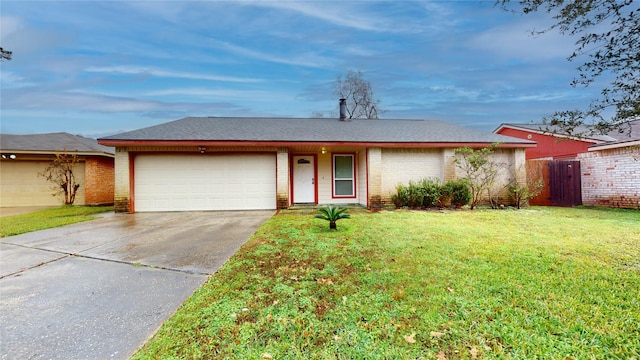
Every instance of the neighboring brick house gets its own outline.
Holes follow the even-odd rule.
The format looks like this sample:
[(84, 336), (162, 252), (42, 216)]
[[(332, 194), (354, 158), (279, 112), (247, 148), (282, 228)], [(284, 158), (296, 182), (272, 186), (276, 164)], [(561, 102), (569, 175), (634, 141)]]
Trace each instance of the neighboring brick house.
[(502, 143), (495, 154), (522, 182), (524, 175), (524, 149), (536, 145), (530, 141), (481, 132), (439, 121), (413, 120), (355, 120), (319, 118), (239, 118), (189, 117), (180, 120), (99, 139), (100, 144), (116, 147), (116, 184), (115, 195), (116, 211), (180, 211), (201, 210), (286, 209), (294, 204), (359, 204), (373, 209), (387, 205), (398, 184), (430, 177), (445, 181), (459, 177), (454, 161), (456, 147), (485, 147), (495, 142)]
[[(640, 119), (625, 123), (620, 129), (604, 135), (594, 135), (579, 137), (566, 135), (553, 128), (550, 133), (540, 130), (545, 126), (540, 124), (501, 124), (493, 133), (537, 141), (537, 147), (526, 149), (527, 166), (528, 170), (539, 169), (546, 185), (541, 195), (530, 200), (533, 205), (553, 205), (561, 201), (557, 196), (563, 196), (562, 191), (553, 191), (554, 183), (561, 181), (562, 187), (573, 186), (566, 183), (574, 182), (581, 198), (579, 203), (586, 205), (633, 208), (640, 208)], [(579, 179), (565, 179), (553, 180), (555, 176), (549, 173), (549, 167), (561, 167), (570, 160), (579, 162)], [(587, 128), (578, 128), (577, 133), (589, 131)]]
[(582, 201), (584, 205), (629, 208), (640, 209), (640, 135), (635, 140), (619, 141), (596, 145), (589, 147), (589, 152), (578, 154), (581, 165), (582, 185)]
[(0, 207), (41, 206), (55, 206), (64, 203), (60, 197), (52, 196), (51, 184), (39, 175), (54, 158), (56, 153), (66, 152), (76, 154), (80, 161), (74, 174), (81, 185), (76, 196), (75, 205), (91, 205), (114, 204), (114, 149), (98, 144), (96, 140), (70, 134), (62, 132), (58, 133), (19, 135), (0, 134), (0, 145), (1, 158), (0, 167)]

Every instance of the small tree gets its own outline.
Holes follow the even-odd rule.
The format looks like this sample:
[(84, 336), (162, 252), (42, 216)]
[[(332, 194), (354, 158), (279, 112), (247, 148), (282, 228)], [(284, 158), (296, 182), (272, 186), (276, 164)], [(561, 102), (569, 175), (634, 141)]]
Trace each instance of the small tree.
[(64, 200), (64, 205), (70, 205), (74, 203), (76, 197), (77, 191), (80, 187), (80, 185), (77, 181), (73, 171), (75, 166), (80, 162), (76, 154), (69, 154), (65, 152), (63, 153), (56, 153), (55, 157), (45, 169), (43, 173), (39, 173), (38, 176), (42, 176), (49, 182), (53, 184), (51, 188), (53, 196), (57, 196), (62, 195)]
[(517, 176), (513, 175), (513, 181), (508, 186), (508, 190), (512, 197), (516, 205), (517, 209), (521, 209), (522, 205), (526, 205), (530, 199), (536, 197), (542, 192), (544, 185), (541, 166), (546, 166), (539, 163), (530, 166), (526, 166), (526, 171), (527, 175), (526, 182), (522, 183), (517, 180)]
[(455, 151), (459, 156), (454, 160), (456, 165), (463, 173), (463, 179), (466, 180), (471, 191), (472, 199), (469, 208), (474, 209), (477, 205), (483, 193), (487, 191), (490, 199), (491, 205), (494, 206), (491, 190), (494, 184), (498, 174), (499, 164), (491, 160), (491, 156), (499, 144), (495, 143), (487, 147), (479, 149), (475, 149), (468, 147), (457, 148)]

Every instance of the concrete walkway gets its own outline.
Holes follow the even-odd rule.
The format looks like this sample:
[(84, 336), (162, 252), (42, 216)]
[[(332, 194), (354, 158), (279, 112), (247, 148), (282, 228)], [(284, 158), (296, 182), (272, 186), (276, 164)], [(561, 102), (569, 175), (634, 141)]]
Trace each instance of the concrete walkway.
[(0, 289), (1, 359), (127, 359), (144, 343), (177, 308), (249, 238), (262, 223), (272, 215), (274, 211), (244, 211), (240, 212), (199, 212), (177, 213), (105, 214), (102, 219), (0, 239)]

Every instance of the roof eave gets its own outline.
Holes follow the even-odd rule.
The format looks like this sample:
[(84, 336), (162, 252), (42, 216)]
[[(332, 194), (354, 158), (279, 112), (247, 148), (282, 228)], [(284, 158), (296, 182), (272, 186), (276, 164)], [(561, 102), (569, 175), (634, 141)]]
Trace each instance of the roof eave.
[(583, 137), (551, 132), (540, 129), (533, 129), (525, 127), (518, 126), (513, 124), (502, 124), (492, 132), (496, 134), (499, 134), (501, 130), (507, 128), (520, 131), (536, 133), (536, 134), (552, 136), (572, 140), (587, 142), (591, 142), (596, 144), (600, 144), (608, 142), (606, 140), (598, 139), (590, 137)]
[[(97, 141), (102, 145), (118, 147), (135, 146), (226, 146), (272, 146), (276, 147), (289, 146), (347, 146), (370, 147), (392, 147), (433, 148), (455, 148), (467, 146), (470, 147), (481, 147), (490, 145), (494, 142), (386, 142), (325, 141), (273, 141), (251, 140), (135, 140), (101, 139)], [(536, 146), (536, 142), (500, 142), (498, 148), (531, 148)]]
[(28, 150), (20, 149), (22, 150), (12, 149), (0, 149), (0, 152), (5, 153), (21, 154), (30, 155), (53, 155), (59, 153), (63, 153), (72, 154), (80, 156), (103, 156), (113, 158), (115, 158), (115, 154), (111, 153), (104, 152), (78, 151), (68, 150), (64, 151), (52, 150)]
[(596, 151), (612, 149), (621, 148), (627, 147), (640, 146), (640, 139), (637, 139), (628, 141), (599, 144), (592, 145), (588, 147), (588, 151)]

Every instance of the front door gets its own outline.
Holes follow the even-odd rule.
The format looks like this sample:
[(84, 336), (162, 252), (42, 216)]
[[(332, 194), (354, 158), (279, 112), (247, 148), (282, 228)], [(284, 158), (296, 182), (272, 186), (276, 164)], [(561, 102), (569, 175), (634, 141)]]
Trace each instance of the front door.
[(294, 186), (293, 193), (293, 203), (316, 203), (315, 194), (315, 173), (314, 156), (293, 156), (293, 182)]

